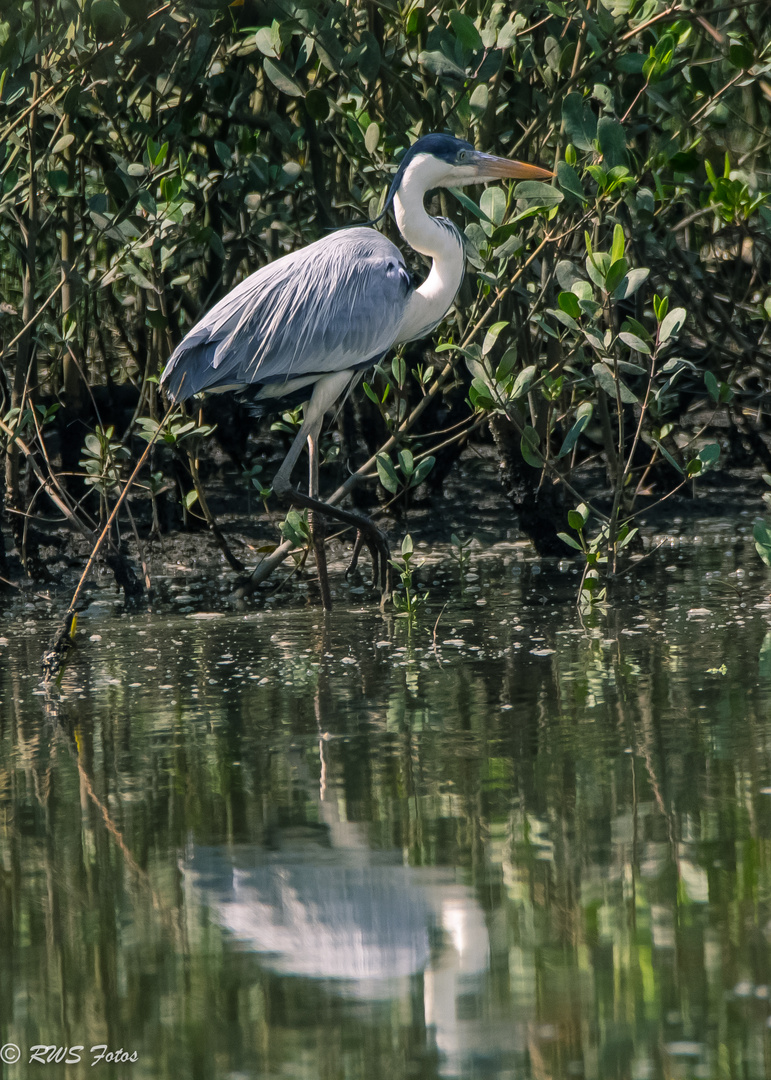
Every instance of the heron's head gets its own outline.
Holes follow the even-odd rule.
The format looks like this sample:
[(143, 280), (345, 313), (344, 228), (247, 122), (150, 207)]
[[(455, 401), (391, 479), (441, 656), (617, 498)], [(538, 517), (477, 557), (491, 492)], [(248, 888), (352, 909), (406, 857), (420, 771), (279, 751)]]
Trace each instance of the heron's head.
[(445, 134), (430, 134), (419, 139), (407, 150), (400, 163), (389, 190), (386, 207), (390, 205), (401, 185), (415, 180), (426, 190), (441, 187), (460, 187), (471, 184), (480, 184), (501, 179), (513, 179), (546, 180), (552, 177), (552, 172), (537, 166), (507, 158), (498, 157), (477, 151), (470, 143)]

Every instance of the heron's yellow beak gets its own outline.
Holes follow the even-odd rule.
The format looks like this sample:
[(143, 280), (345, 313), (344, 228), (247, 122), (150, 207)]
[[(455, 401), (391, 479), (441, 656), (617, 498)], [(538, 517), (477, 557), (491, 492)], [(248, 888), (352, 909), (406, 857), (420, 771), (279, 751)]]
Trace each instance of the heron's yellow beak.
[(475, 152), (472, 163), (479, 177), (491, 179), (507, 178), (521, 180), (549, 180), (554, 176), (553, 172), (538, 166), (516, 160), (498, 157), (479, 152)]

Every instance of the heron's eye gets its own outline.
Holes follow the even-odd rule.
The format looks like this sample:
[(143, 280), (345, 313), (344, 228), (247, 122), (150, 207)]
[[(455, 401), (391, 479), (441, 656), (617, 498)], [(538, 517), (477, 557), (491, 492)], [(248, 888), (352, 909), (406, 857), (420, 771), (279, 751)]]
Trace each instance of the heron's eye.
[(465, 150), (461, 150), (458, 155), (458, 160), (461, 161), (465, 161), (467, 157), (467, 153)]

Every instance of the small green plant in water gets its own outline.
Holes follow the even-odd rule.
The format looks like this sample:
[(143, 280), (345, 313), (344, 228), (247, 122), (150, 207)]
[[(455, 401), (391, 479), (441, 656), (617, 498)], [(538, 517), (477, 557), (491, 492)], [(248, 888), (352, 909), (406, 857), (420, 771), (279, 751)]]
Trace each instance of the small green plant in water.
[(397, 617), (404, 618), (411, 624), (425, 605), (428, 598), (428, 593), (418, 594), (413, 583), (413, 576), (416, 568), (413, 564), (413, 542), (411, 537), (408, 533), (402, 542), (401, 551), (401, 560), (391, 560), (391, 564), (399, 575), (403, 593), (393, 592), (392, 599), (394, 606), (397, 610)]
[(260, 499), (264, 502), (270, 497), (272, 490), (270, 486), (266, 486), (260, 477), (263, 467), (260, 463), (255, 463), (250, 468), (244, 467), (242, 471), (242, 476), (247, 485), (247, 513), (251, 515), (251, 495), (253, 487), (258, 491)]
[(451, 541), (450, 556), (458, 565), (461, 576), (469, 570), (471, 555), (471, 546), (475, 538), (471, 537), (464, 539), (460, 538), (456, 533), (451, 534)]
[(310, 543), (311, 537), (306, 511), (300, 511), (293, 509), (288, 512), (285, 520), (281, 522), (279, 527), (283, 537), (297, 547), (304, 548)]
[[(578, 604), (580, 608), (588, 608), (605, 601), (608, 590), (602, 586), (600, 572), (607, 568), (610, 526), (607, 521), (602, 524), (598, 533), (592, 537), (587, 536), (585, 530), (590, 511), (586, 503), (581, 503), (577, 508), (568, 512), (568, 523), (577, 535), (577, 539), (567, 533), (558, 533), (559, 538), (570, 547), (583, 553), (586, 560), (579, 589)], [(628, 545), (638, 531), (636, 527), (632, 529), (626, 521), (617, 530), (614, 549), (619, 552)]]
[(398, 452), (398, 463), (395, 467), (388, 454), (380, 452), (376, 458), (376, 463), (379, 479), (384, 488), (390, 493), (396, 495), (401, 486), (405, 491), (417, 487), (426, 479), (436, 460), (433, 456), (426, 456), (417, 463), (410, 449), (404, 448)]

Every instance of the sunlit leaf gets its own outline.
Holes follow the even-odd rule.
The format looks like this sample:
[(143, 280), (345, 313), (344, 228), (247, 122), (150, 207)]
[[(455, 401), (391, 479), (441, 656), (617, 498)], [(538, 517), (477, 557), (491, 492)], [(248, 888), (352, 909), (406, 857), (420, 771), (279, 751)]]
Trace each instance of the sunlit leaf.
[(660, 324), (659, 337), (659, 341), (663, 343), (678, 332), (683, 325), (688, 314), (684, 308), (679, 307), (670, 310)]
[(530, 426), (525, 426), (520, 442), (521, 453), (524, 459), (530, 466), (540, 469), (544, 463), (538, 451), (540, 440), (538, 435), (534, 428)]
[(272, 83), (283, 93), (291, 97), (302, 97), (304, 92), (297, 81), (283, 62), (266, 57), (263, 60), (263, 70)]

